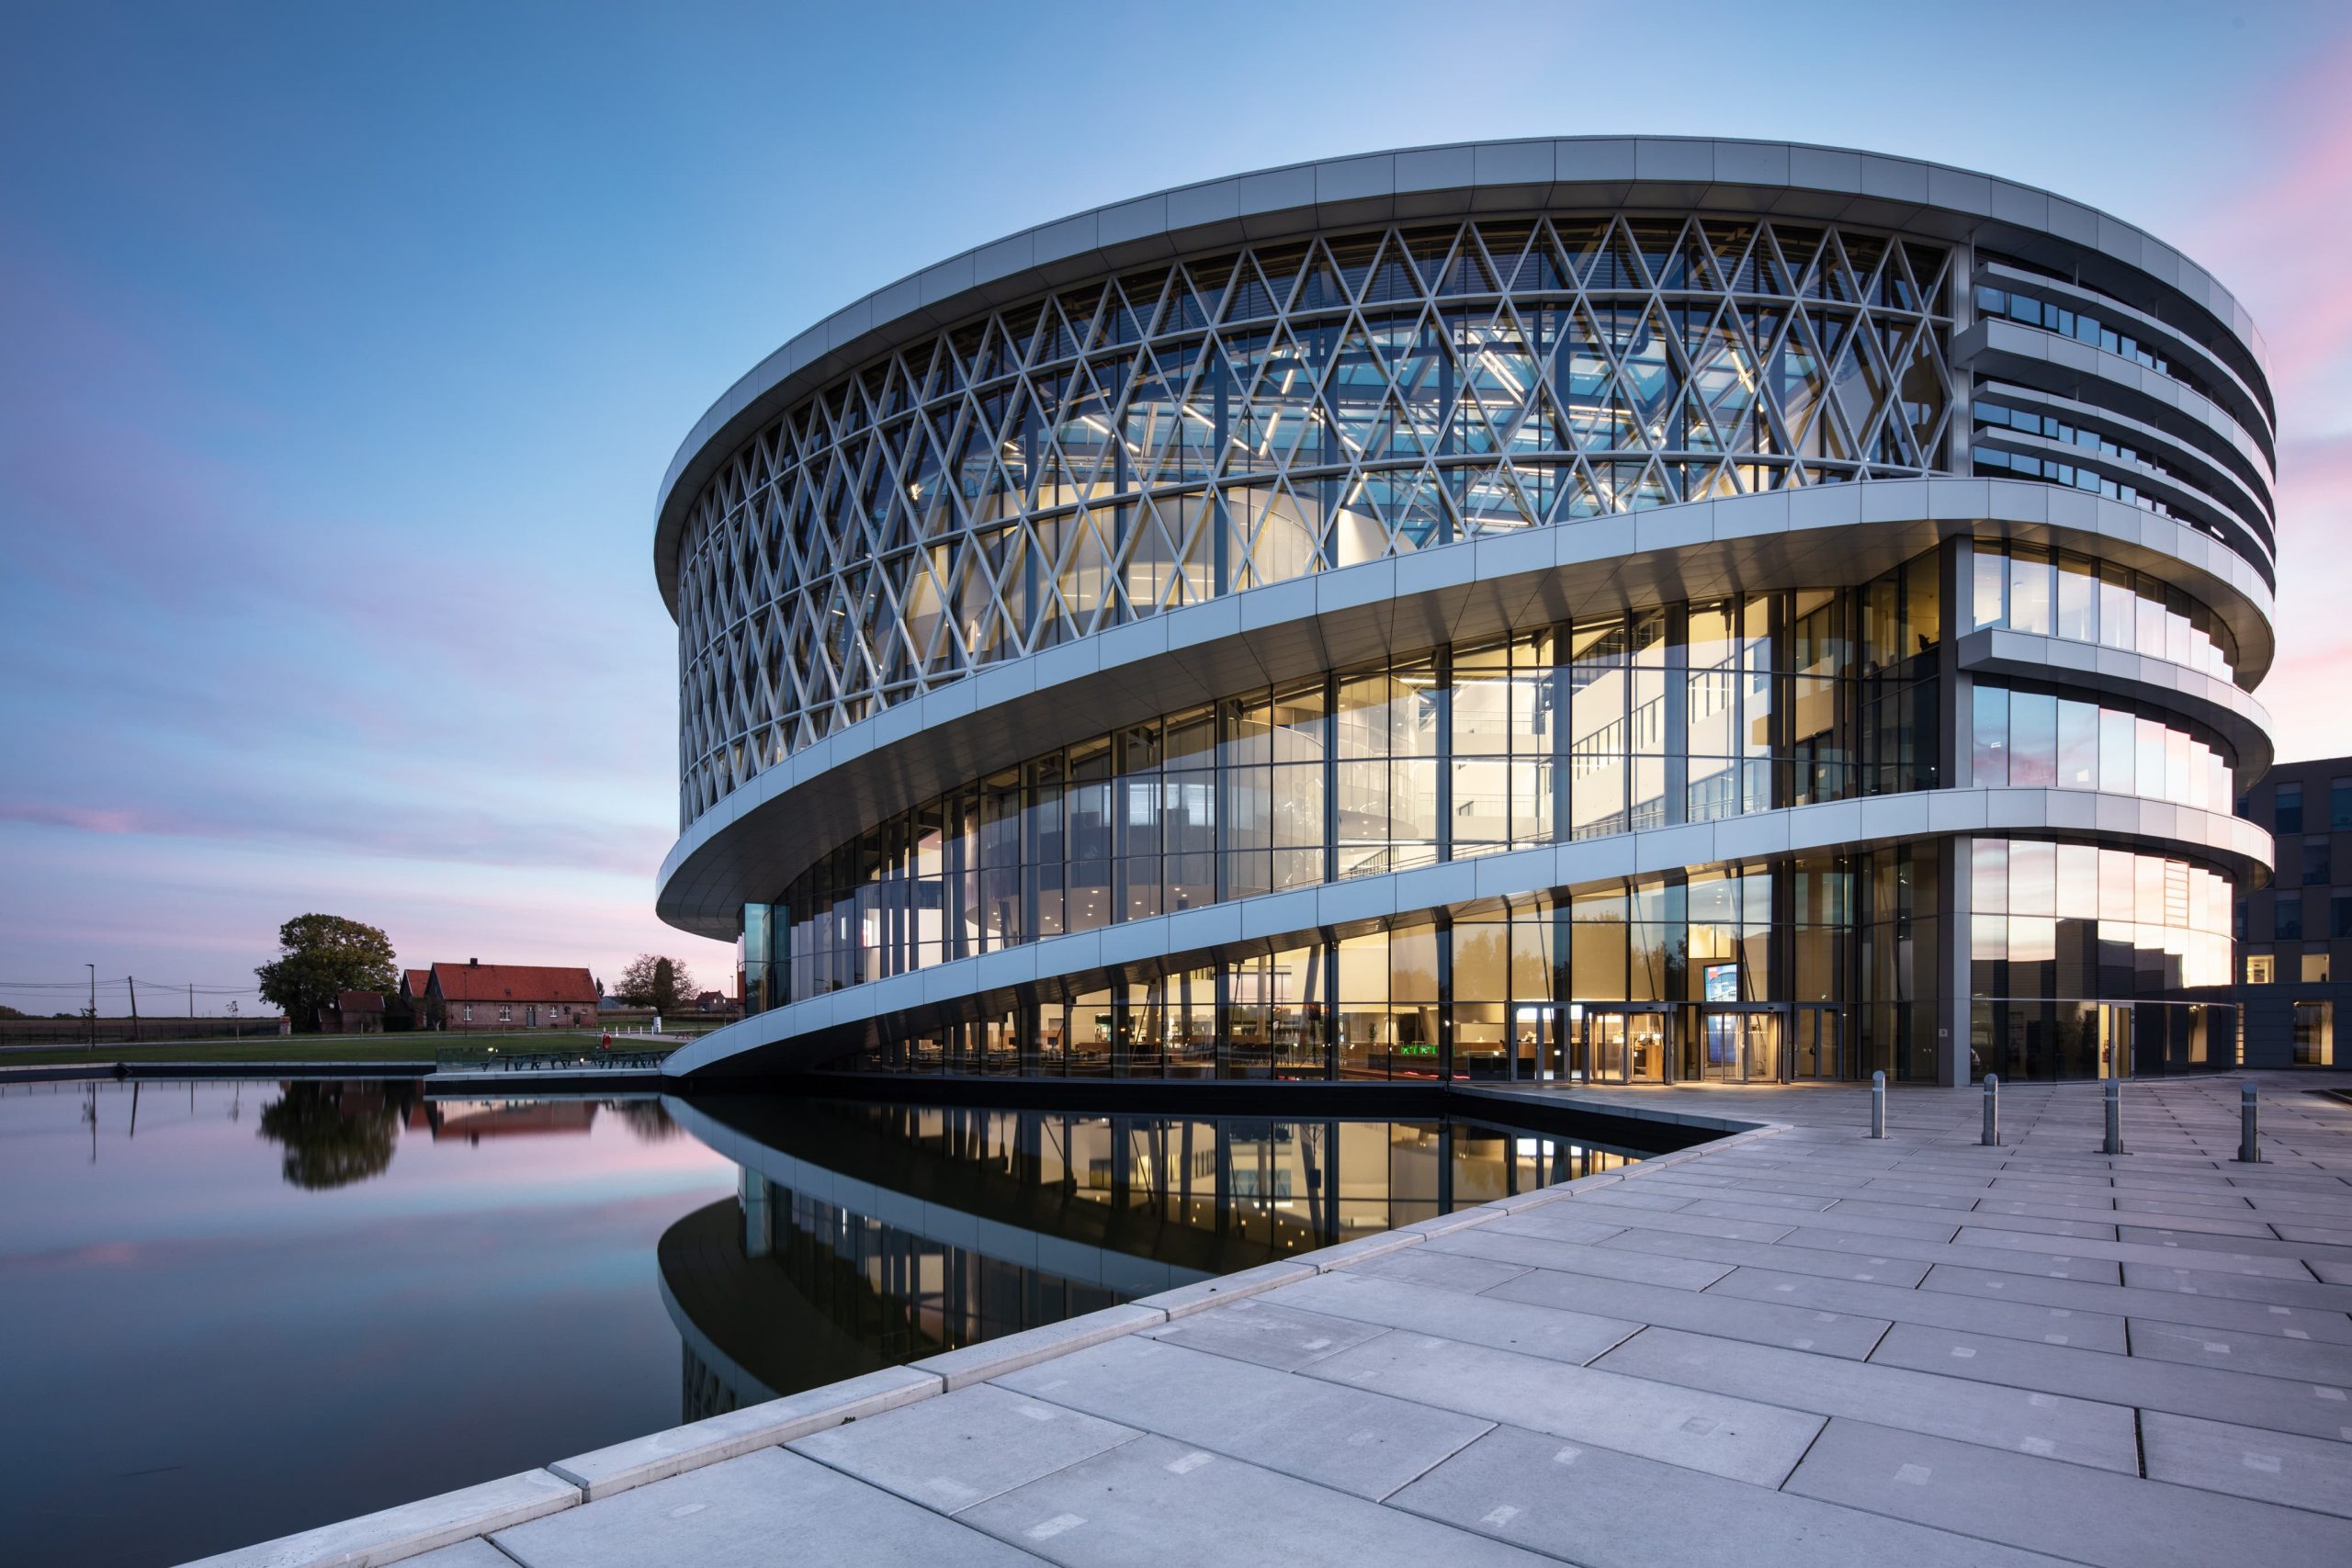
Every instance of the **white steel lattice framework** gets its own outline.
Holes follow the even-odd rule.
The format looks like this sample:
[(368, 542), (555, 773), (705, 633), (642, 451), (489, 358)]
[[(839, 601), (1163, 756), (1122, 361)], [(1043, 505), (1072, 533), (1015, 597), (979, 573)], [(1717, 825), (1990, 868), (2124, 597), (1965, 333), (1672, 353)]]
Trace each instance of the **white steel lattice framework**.
[(1353, 231), (1139, 268), (1011, 307), (900, 348), (794, 406), (742, 446), (705, 488), (688, 518), (679, 558), (682, 822), (794, 750), (975, 669), (1215, 596), (1482, 535), (1673, 503), (1822, 483), (1953, 471), (1963, 440), (1951, 427), (1951, 252), (1934, 243), (1839, 225), (1735, 218), (1556, 214)]

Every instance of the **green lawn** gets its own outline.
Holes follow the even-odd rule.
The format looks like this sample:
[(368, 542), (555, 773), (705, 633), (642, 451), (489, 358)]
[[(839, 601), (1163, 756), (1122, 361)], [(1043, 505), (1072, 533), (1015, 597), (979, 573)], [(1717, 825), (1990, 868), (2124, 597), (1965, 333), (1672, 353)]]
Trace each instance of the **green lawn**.
[[(503, 1053), (571, 1052), (594, 1046), (601, 1036), (595, 1032), (537, 1032), (508, 1033), (405, 1033), (377, 1035), (263, 1035), (247, 1039), (160, 1044), (100, 1043), (95, 1047), (51, 1046), (0, 1051), (0, 1066), (122, 1062), (153, 1063), (266, 1064), (291, 1062), (431, 1062), (441, 1049), (497, 1050)], [(615, 1050), (667, 1052), (674, 1046), (615, 1035)]]

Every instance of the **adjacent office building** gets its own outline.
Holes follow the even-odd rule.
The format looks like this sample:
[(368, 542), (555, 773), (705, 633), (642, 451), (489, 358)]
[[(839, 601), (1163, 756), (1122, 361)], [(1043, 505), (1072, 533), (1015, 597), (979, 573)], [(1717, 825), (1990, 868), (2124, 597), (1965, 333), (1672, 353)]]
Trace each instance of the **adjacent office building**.
[(2352, 757), (2278, 764), (2245, 795), (2240, 813), (2274, 835), (2278, 870), (2272, 883), (2248, 889), (2238, 903), (2236, 936), (2242, 946), (2237, 1001), (2241, 1010), (2245, 1064), (2263, 1067), (2327, 1067), (2346, 1065), (2335, 1043), (2338, 1020), (2352, 1016)]
[(659, 912), (681, 929), (740, 943), (747, 1018), (676, 1054), (670, 1070), (709, 1076), (821, 1066), (922, 1073), (1212, 1078), (1967, 1079), (2195, 1072), (2234, 1056), (2233, 908), (2270, 869), (2271, 836), (2231, 809), (2270, 766), (2269, 722), (2252, 694), (2272, 660), (2274, 414), (2259, 335), (2221, 284), (2160, 239), (2059, 197), (1960, 169), (1786, 143), (1599, 139), (1464, 144), (1282, 168), (1148, 196), (1014, 234), (910, 276), (818, 322), (729, 389), (687, 436), (660, 490), (655, 573), (679, 627), (681, 836), (661, 873)]

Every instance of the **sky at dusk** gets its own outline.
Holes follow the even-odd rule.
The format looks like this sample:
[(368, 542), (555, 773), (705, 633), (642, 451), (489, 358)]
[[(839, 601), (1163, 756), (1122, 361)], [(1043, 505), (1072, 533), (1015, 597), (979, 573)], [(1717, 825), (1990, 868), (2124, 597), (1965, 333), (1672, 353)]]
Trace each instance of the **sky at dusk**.
[(49, 5), (13, 3), (0, 60), (0, 1001), (46, 1012), (78, 1005), (6, 986), (136, 974), (146, 987), (249, 984), (283, 919), (316, 908), (386, 927), (402, 959), (585, 964), (609, 981), (637, 951), (673, 952), (718, 985), (732, 954), (652, 917), (653, 874), (676, 833), (675, 637), (650, 566), (654, 490), (678, 442), (715, 396), (786, 337), (853, 298), (981, 241), (1103, 202), (1250, 168), (1408, 144), (1586, 132), (1748, 136), (1850, 145), (1981, 169), (2057, 191), (2152, 230), (2214, 270), (2266, 330), (2281, 421), (2279, 665), (2262, 689), (2287, 760), (2352, 751), (2352, 9), (2339, 5), (1113, 6)]

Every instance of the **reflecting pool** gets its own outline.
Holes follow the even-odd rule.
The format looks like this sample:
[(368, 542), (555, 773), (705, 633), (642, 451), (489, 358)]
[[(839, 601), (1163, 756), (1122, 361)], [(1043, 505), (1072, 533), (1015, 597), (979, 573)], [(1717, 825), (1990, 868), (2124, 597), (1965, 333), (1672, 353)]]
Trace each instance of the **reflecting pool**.
[(403, 1081), (37, 1085), (0, 1089), (0, 1534), (9, 1562), (168, 1563), (507, 1473), (605, 1443), (1612, 1166), (1627, 1153), (1464, 1122), (1112, 1115), (755, 1098), (481, 1100), (440, 1098)]

